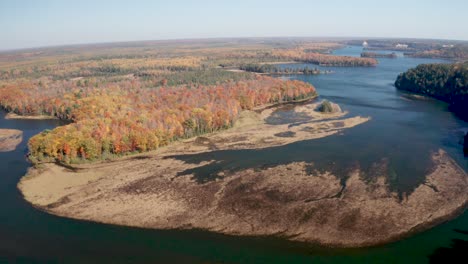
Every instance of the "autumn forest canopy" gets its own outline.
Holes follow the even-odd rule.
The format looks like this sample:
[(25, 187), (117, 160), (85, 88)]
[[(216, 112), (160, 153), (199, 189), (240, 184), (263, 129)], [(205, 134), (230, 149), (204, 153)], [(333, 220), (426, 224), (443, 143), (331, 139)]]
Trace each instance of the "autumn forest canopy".
[[(144, 42), (131, 45), (103, 45), (50, 48), (0, 54), (0, 104), (6, 111), (25, 116), (47, 115), (71, 122), (32, 137), (29, 142), (30, 157), (33, 162), (58, 160), (67, 163), (104, 159), (124, 154), (154, 150), (176, 140), (228, 128), (234, 124), (241, 110), (249, 110), (272, 104), (296, 101), (316, 97), (316, 91), (312, 85), (299, 81), (290, 81), (259, 75), (253, 72), (275, 73), (275, 66), (264, 66), (270, 63), (295, 61), (327, 66), (375, 66), (377, 61), (371, 58), (358, 58), (330, 55), (329, 51), (341, 46), (335, 43), (298, 41), (231, 41), (192, 42)], [(303, 73), (320, 74), (318, 70), (302, 69)], [(233, 67), (247, 71), (230, 71)]]

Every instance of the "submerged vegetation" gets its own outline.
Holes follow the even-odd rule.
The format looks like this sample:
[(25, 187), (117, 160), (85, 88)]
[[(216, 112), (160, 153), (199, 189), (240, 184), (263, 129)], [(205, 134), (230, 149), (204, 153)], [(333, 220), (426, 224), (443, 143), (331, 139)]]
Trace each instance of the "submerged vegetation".
[(457, 63), (455, 64), (423, 64), (409, 70), (399, 75), (394, 85), (399, 89), (433, 97), (446, 102), (450, 104), (450, 109), (460, 116), (460, 117), (468, 121), (468, 63), (461, 64)]

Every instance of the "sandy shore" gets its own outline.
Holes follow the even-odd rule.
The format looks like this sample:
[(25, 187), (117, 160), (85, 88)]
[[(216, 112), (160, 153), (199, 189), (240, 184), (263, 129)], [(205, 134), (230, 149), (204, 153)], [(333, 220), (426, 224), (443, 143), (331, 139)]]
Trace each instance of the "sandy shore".
[(19, 130), (11, 129), (0, 129), (0, 152), (7, 152), (15, 150), (18, 145), (22, 142), (22, 138), (23, 132)]
[(123, 158), (114, 161), (68, 167), (51, 164), (43, 164), (30, 170), (18, 185), (25, 199), (37, 207), (50, 213), (67, 217), (120, 225), (162, 229), (185, 229), (198, 228), (233, 235), (272, 235), (294, 240), (340, 247), (352, 247), (369, 246), (396, 240), (404, 236), (426, 229), (463, 211), (467, 205), (468, 195), (468, 182), (466, 173), (442, 150), (433, 154), (433, 169), (426, 176), (426, 180), (411, 193), (403, 195), (402, 199), (388, 187), (387, 162), (375, 163), (372, 181), (363, 181), (364, 173), (358, 169), (353, 170), (344, 180), (331, 173), (314, 170), (314, 165), (302, 162), (284, 164), (262, 169), (229, 170), (220, 167), (215, 179), (201, 181), (188, 171), (215, 164), (215, 160), (198, 163), (185, 162), (173, 155), (208, 153), (215, 150), (232, 149), (254, 149), (288, 144), (297, 141), (328, 136), (370, 120), (363, 117), (346, 117), (347, 113), (320, 114), (314, 111), (315, 104), (295, 106), (294, 111), (310, 117), (310, 121), (296, 124), (272, 125), (265, 121), (276, 109), (267, 109), (260, 112), (243, 112), (235, 127), (229, 130), (176, 143), (152, 153)]
[(35, 120), (45, 120), (54, 119), (58, 119), (57, 117), (53, 116), (44, 115), (26, 116), (20, 115), (13, 113), (8, 113), (5, 117), (5, 119), (18, 119)]

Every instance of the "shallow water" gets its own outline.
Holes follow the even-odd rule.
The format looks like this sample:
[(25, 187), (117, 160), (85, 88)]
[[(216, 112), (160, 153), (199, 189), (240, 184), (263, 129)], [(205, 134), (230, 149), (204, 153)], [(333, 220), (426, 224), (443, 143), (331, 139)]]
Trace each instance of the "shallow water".
[[(436, 248), (449, 245), (453, 238), (467, 239), (451, 229), (468, 229), (468, 213), (454, 220), (404, 240), (383, 246), (363, 249), (342, 250), (330, 249), (272, 238), (238, 237), (221, 235), (202, 231), (150, 230), (113, 226), (56, 217), (37, 210), (24, 201), (16, 187), (17, 182), (26, 172), (28, 165), (24, 158), (27, 140), (33, 135), (45, 129), (60, 125), (56, 120), (4, 120), (4, 113), (0, 113), (0, 128), (14, 128), (24, 131), (24, 140), (16, 151), (0, 153), (0, 263), (4, 260), (88, 262), (203, 262), (298, 263), (311, 261), (329, 263), (395, 262), (426, 263), (428, 257)], [(334, 70), (334, 74), (309, 76), (299, 75), (286, 77), (307, 81), (315, 85), (322, 99), (327, 99), (337, 103), (352, 116), (359, 115), (372, 117), (371, 121), (333, 136), (321, 139), (294, 143), (286, 146), (257, 150), (221, 151), (200, 155), (187, 155), (177, 157), (191, 163), (214, 159), (217, 163), (193, 170), (197, 177), (208, 179), (220, 169), (238, 170), (243, 168), (268, 166), (295, 161), (313, 161), (318, 169), (331, 170), (345, 178), (348, 169), (358, 166), (364, 170), (368, 169), (376, 162), (388, 160), (392, 187), (401, 192), (409, 192), (418, 185), (429, 168), (429, 157), (431, 152), (443, 147), (466, 170), (468, 166), (468, 160), (464, 158), (459, 141), (462, 132), (467, 130), (468, 125), (449, 112), (446, 104), (433, 100), (411, 100), (402, 98), (403, 94), (395, 90), (393, 83), (398, 73), (422, 63), (434, 62), (436, 60), (405, 58), (400, 57), (396, 59), (379, 59), (380, 65), (372, 68), (324, 68)], [(358, 56), (361, 51), (360, 46), (341, 49), (336, 54)], [(290, 118), (291, 110), (285, 109), (277, 113), (277, 118)], [(299, 67), (302, 65), (288, 65), (288, 67)]]

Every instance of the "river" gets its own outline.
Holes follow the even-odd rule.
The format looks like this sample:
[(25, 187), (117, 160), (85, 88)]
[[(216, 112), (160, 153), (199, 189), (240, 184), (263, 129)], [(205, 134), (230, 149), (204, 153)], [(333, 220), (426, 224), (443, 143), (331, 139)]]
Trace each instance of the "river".
[[(452, 229), (466, 229), (468, 225), (468, 213), (427, 231), (397, 242), (378, 247), (357, 249), (330, 249), (268, 237), (239, 237), (222, 235), (198, 230), (187, 231), (171, 230), (151, 230), (114, 226), (52, 216), (36, 209), (23, 200), (15, 185), (26, 172), (29, 165), (25, 159), (28, 138), (44, 130), (61, 124), (55, 120), (5, 120), (3, 111), (0, 115), (0, 128), (22, 129), (25, 138), (15, 151), (0, 154), (0, 262), (15, 260), (30, 262), (146, 262), (153, 263), (158, 262), (293, 263), (313, 262), (318, 263), (355, 263), (370, 262), (427, 263), (429, 255), (437, 248), (449, 245), (453, 238), (467, 239)], [(332, 170), (339, 175), (356, 164), (365, 170), (383, 159), (389, 162), (392, 188), (400, 193), (409, 192), (420, 183), (429, 169), (429, 159), (431, 152), (441, 148), (445, 150), (467, 171), (468, 159), (464, 158), (459, 140), (463, 130), (468, 131), (468, 124), (460, 120), (447, 110), (447, 104), (432, 99), (422, 100), (408, 99), (405, 94), (395, 90), (393, 83), (398, 73), (422, 63), (438, 62), (436, 60), (399, 57), (396, 59), (380, 58), (378, 67), (367, 68), (323, 68), (335, 72), (331, 74), (307, 76), (299, 75), (282, 77), (297, 79), (312, 83), (318, 90), (320, 97), (337, 103), (352, 115), (370, 116), (372, 120), (338, 135), (257, 151), (220, 151), (215, 154), (179, 157), (189, 162), (216, 158), (219, 162), (215, 165), (234, 170), (299, 161), (312, 161), (321, 169)], [(291, 109), (283, 109), (276, 112), (272, 123), (295, 117), (291, 115)], [(362, 49), (358, 47), (347, 47), (334, 52), (341, 55), (359, 56)], [(199, 177), (205, 177), (211, 173), (215, 173), (217, 168), (206, 166), (193, 172)], [(299, 67), (305, 65), (293, 64), (281, 67)]]

